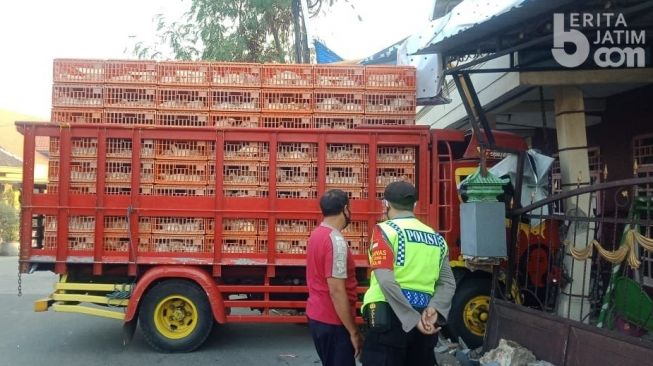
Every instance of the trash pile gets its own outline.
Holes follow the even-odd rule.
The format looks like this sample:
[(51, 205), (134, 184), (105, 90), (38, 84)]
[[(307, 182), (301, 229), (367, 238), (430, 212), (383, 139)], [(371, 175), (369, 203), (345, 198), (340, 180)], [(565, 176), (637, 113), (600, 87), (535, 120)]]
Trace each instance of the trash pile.
[(435, 349), (437, 362), (439, 366), (556, 366), (551, 363), (543, 360), (537, 360), (534, 354), (529, 350), (515, 342), (510, 340), (501, 339), (497, 347), (483, 354), (482, 347), (475, 349), (469, 349), (463, 341), (459, 338), (459, 343), (455, 343), (441, 336), (438, 345)]

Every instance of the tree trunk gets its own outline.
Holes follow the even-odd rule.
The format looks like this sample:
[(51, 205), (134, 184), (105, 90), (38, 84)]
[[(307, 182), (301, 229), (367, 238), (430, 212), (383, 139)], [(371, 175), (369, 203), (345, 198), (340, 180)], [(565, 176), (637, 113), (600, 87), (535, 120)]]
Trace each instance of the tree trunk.
[(301, 38), (301, 34), (302, 28), (300, 25), (300, 5), (299, 0), (293, 0), (292, 3), (293, 27), (295, 36), (294, 48), (295, 52), (295, 63), (303, 63), (302, 51)]
[[(308, 34), (306, 30), (306, 18), (307, 14), (305, 14), (302, 10), (301, 15), (301, 21), (302, 39), (303, 59), (305, 63), (310, 63), (310, 53), (308, 41)], [(302, 0), (297, 0), (298, 2)]]

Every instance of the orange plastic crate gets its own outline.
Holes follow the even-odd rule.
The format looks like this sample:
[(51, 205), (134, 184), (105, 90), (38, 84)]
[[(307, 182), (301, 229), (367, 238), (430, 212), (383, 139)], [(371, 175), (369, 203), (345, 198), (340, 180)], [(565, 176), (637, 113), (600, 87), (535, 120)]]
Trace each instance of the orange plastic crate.
[(286, 161), (306, 162), (317, 161), (318, 144), (314, 143), (278, 143), (277, 150), (277, 161), (281, 162)]
[(81, 233), (69, 232), (68, 239), (68, 249), (71, 251), (92, 251), (94, 248), (94, 234), (90, 233)]
[(166, 61), (164, 62), (159, 62), (157, 68), (157, 72), (159, 80), (159, 84), (164, 85), (171, 85), (206, 86), (210, 85), (210, 64), (202, 62), (182, 62)]
[(411, 115), (396, 116), (382, 115), (366, 115), (364, 118), (364, 124), (369, 125), (415, 125), (415, 115), (413, 114)]
[(92, 158), (97, 157), (97, 146), (98, 142), (97, 138), (71, 138), (71, 157), (85, 157)]
[(205, 219), (197, 217), (152, 217), (152, 233), (159, 234), (169, 234), (173, 235), (178, 234), (203, 234), (206, 232), (205, 225)]
[(308, 237), (317, 225), (317, 221), (309, 219), (277, 219), (275, 223), (275, 231), (277, 235), (288, 236), (304, 236)]
[(313, 117), (313, 121), (315, 128), (338, 129), (352, 129), (362, 124), (363, 122), (363, 115), (347, 114), (320, 114), (316, 113)]
[(53, 63), (53, 82), (56, 83), (62, 82), (67, 83), (102, 83), (105, 79), (105, 66), (104, 61), (100, 60), (68, 59), (55, 59)]
[(153, 218), (151, 217), (139, 217), (139, 231), (141, 234), (148, 233), (148, 234), (152, 232), (152, 226)]
[(251, 186), (259, 186), (266, 185), (269, 180), (269, 166), (266, 164), (255, 162), (225, 162), (223, 169), (223, 182), (225, 186), (234, 186), (238, 187)]
[(415, 184), (415, 169), (414, 165), (408, 164), (377, 164), (376, 181), (377, 187), (385, 187), (389, 184), (396, 181), (407, 181)]
[(225, 141), (224, 148), (223, 157), (225, 161), (269, 161), (269, 142), (263, 142)]
[(186, 110), (204, 110), (208, 111), (209, 107), (209, 90), (206, 88), (178, 87), (158, 87), (158, 108), (163, 109)]
[(314, 74), (315, 78), (314, 83), (316, 89), (321, 88), (331, 88), (354, 89), (364, 89), (365, 85), (365, 67), (357, 65), (346, 66), (326, 65), (318, 65), (314, 67)]
[(363, 255), (367, 256), (369, 248), (369, 239), (362, 237), (356, 237), (346, 236), (344, 237), (348, 244), (348, 245), (353, 255)]
[(142, 139), (141, 142), (141, 151), (140, 156), (143, 158), (154, 158), (155, 154), (155, 140), (151, 139)]
[(308, 129), (313, 128), (313, 123), (311, 114), (264, 114), (260, 116), (261, 123), (261, 127), (268, 128), (280, 128), (303, 129)]
[(94, 232), (95, 228), (95, 216), (70, 216), (68, 219), (68, 226), (69, 232)]
[(153, 250), (152, 236), (149, 234), (141, 234), (140, 236), (139, 234), (138, 251), (139, 253), (150, 252), (154, 251)]
[(155, 119), (156, 111), (152, 110), (119, 110), (107, 109), (104, 113), (104, 123), (110, 124), (131, 125), (137, 126), (144, 125), (155, 125)]
[(263, 89), (261, 93), (261, 108), (262, 112), (281, 112), (304, 113), (312, 113), (312, 105), (313, 91), (308, 89)]
[(132, 154), (132, 139), (111, 138), (107, 138), (106, 155), (109, 158), (131, 158)]
[(377, 163), (403, 163), (414, 164), (416, 160), (416, 148), (407, 146), (379, 146), (377, 149)]
[(156, 108), (156, 87), (152, 86), (119, 85), (118, 85), (109, 85), (104, 87), (104, 108), (140, 108), (151, 109)]
[(47, 215), (45, 217), (45, 221), (44, 226), (45, 232), (55, 232), (56, 234), (57, 228), (57, 216)]
[(159, 139), (155, 141), (155, 158), (160, 159), (198, 160), (202, 160), (215, 159), (215, 141), (185, 140), (177, 140)]
[(126, 216), (104, 216), (104, 231), (109, 232), (116, 233), (114, 232), (127, 233), (129, 230), (129, 221)]
[(292, 163), (280, 162), (277, 166), (276, 176), (277, 174), (277, 183), (276, 181), (278, 187), (285, 186), (294, 186), (311, 187), (317, 185), (317, 165), (308, 163)]
[(259, 234), (267, 234), (268, 228), (267, 219), (249, 218), (223, 218), (222, 231), (224, 236), (255, 236)]
[(415, 93), (407, 92), (370, 91), (367, 91), (365, 97), (365, 113), (370, 114), (401, 114), (403, 115), (416, 113), (416, 106)]
[(162, 235), (152, 234), (152, 246), (151, 251), (159, 253), (163, 252), (166, 253), (208, 253), (212, 251), (212, 247), (203, 235), (178, 235), (172, 236), (167, 234)]
[(267, 252), (267, 246), (268, 242), (267, 237), (249, 236), (223, 236), (222, 243), (222, 252), (229, 254), (259, 254)]
[(64, 107), (103, 108), (103, 88), (101, 85), (81, 84), (53, 84), (52, 99), (52, 107)]
[(364, 111), (364, 91), (336, 90), (316, 90), (314, 92), (314, 104), (313, 106), (315, 113), (334, 113), (338, 114), (347, 113), (353, 113), (362, 114)]
[(210, 89), (210, 109), (218, 111), (251, 112), (256, 112), (260, 111), (260, 91), (256, 89), (230, 88), (232, 89)]
[(71, 182), (69, 188), (69, 192), (74, 195), (94, 195), (97, 193), (96, 188), (96, 184), (95, 182), (89, 183), (81, 182), (83, 183), (75, 182)]
[(416, 92), (416, 72), (415, 68), (411, 67), (385, 66), (366, 66), (365, 71), (366, 89), (385, 90), (404, 90)]
[(70, 108), (63, 108), (53, 107), (51, 114), (51, 122), (55, 123), (70, 124), (98, 124), (103, 122), (103, 113), (102, 109)]
[(105, 186), (105, 194), (110, 195), (131, 195), (131, 184), (129, 183), (106, 183)]
[(205, 127), (209, 126), (209, 114), (205, 112), (172, 111), (158, 110), (156, 117), (156, 124), (160, 126), (177, 127)]
[(93, 182), (93, 186), (97, 180), (97, 162), (95, 159), (75, 158), (70, 161), (70, 179), (71, 183), (80, 182), (78, 183)]
[(261, 87), (261, 70), (262, 66), (260, 64), (240, 63), (212, 63), (211, 65), (212, 85), (232, 87)]
[(368, 146), (360, 144), (327, 144), (326, 153), (326, 163), (362, 163), (368, 161)]
[(113, 183), (131, 183), (132, 167), (131, 160), (125, 159), (107, 159), (105, 165), (105, 181)]
[(334, 186), (351, 186), (362, 187), (367, 183), (368, 179), (367, 180), (368, 175), (366, 167), (362, 164), (351, 165), (347, 165), (328, 163), (326, 167), (326, 184)]
[(48, 162), (48, 180), (52, 182), (53, 181), (55, 182), (59, 180), (60, 168), (60, 162), (58, 158), (51, 158)]
[(368, 221), (363, 221), (355, 220), (350, 222), (350, 224), (342, 231), (342, 235), (346, 237), (361, 237), (369, 235), (368, 228)]
[(302, 88), (309, 89), (314, 87), (313, 78), (314, 80), (312, 65), (304, 64), (268, 64), (263, 65), (262, 74), (262, 87), (283, 88), (289, 87), (292, 88)]
[(110, 60), (105, 62), (105, 71), (106, 75), (105, 82), (108, 84), (148, 84), (155, 85), (157, 82), (157, 63), (153, 61), (119, 60)]
[(155, 183), (160, 184), (182, 184), (203, 185), (207, 185), (207, 162), (183, 161), (163, 161), (155, 160)]
[(140, 182), (143, 183), (153, 183), (154, 181), (155, 162), (152, 160), (147, 159), (145, 160), (141, 160), (140, 165)]
[(105, 233), (103, 237), (103, 248), (105, 252), (114, 253), (124, 253), (128, 252), (130, 244), (130, 239), (128, 235), (123, 234), (109, 233)]
[(210, 120), (210, 125), (222, 128), (258, 128), (260, 125), (260, 115), (252, 113), (241, 113), (219, 112), (211, 112), (209, 116)]
[(50, 137), (48, 143), (48, 152), (50, 157), (58, 157), (60, 153), (60, 139), (57, 137)]
[(43, 248), (41, 249), (48, 250), (52, 250), (57, 248), (57, 237), (56, 233), (48, 233), (46, 232), (44, 237)]
[(276, 238), (276, 252), (280, 254), (305, 254), (308, 243), (308, 236), (304, 237), (299, 236), (277, 235)]

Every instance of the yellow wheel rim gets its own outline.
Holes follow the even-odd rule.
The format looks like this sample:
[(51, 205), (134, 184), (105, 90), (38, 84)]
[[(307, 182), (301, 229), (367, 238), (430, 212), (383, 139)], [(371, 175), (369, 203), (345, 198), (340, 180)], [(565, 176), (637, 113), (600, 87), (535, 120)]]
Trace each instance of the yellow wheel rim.
[(165, 337), (171, 339), (181, 339), (191, 334), (196, 327), (198, 322), (198, 313), (194, 303), (184, 296), (178, 295), (172, 295), (165, 298), (158, 303), (155, 309), (154, 316), (154, 321), (157, 331)]
[(484, 336), (487, 321), (489, 316), (489, 311), (490, 297), (485, 295), (479, 295), (470, 299), (465, 306), (464, 311), (464, 322), (467, 329), (477, 336)]

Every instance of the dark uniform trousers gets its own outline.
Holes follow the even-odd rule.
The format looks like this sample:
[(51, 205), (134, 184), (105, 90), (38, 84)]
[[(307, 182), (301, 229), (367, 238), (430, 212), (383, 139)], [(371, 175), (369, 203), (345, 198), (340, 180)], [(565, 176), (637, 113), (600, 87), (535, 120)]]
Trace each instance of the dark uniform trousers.
[(403, 331), (400, 321), (391, 310), (391, 317), (390, 328), (385, 331), (377, 331), (373, 329), (369, 329), (366, 333), (361, 358), (362, 366), (432, 366), (437, 365), (434, 352), (434, 348), (437, 343), (437, 333), (433, 335), (424, 335), (416, 327), (407, 333)]
[(323, 366), (355, 366), (354, 349), (351, 343), (349, 332), (343, 325), (335, 325), (323, 323), (315, 320), (309, 319), (309, 326), (316, 349)]

